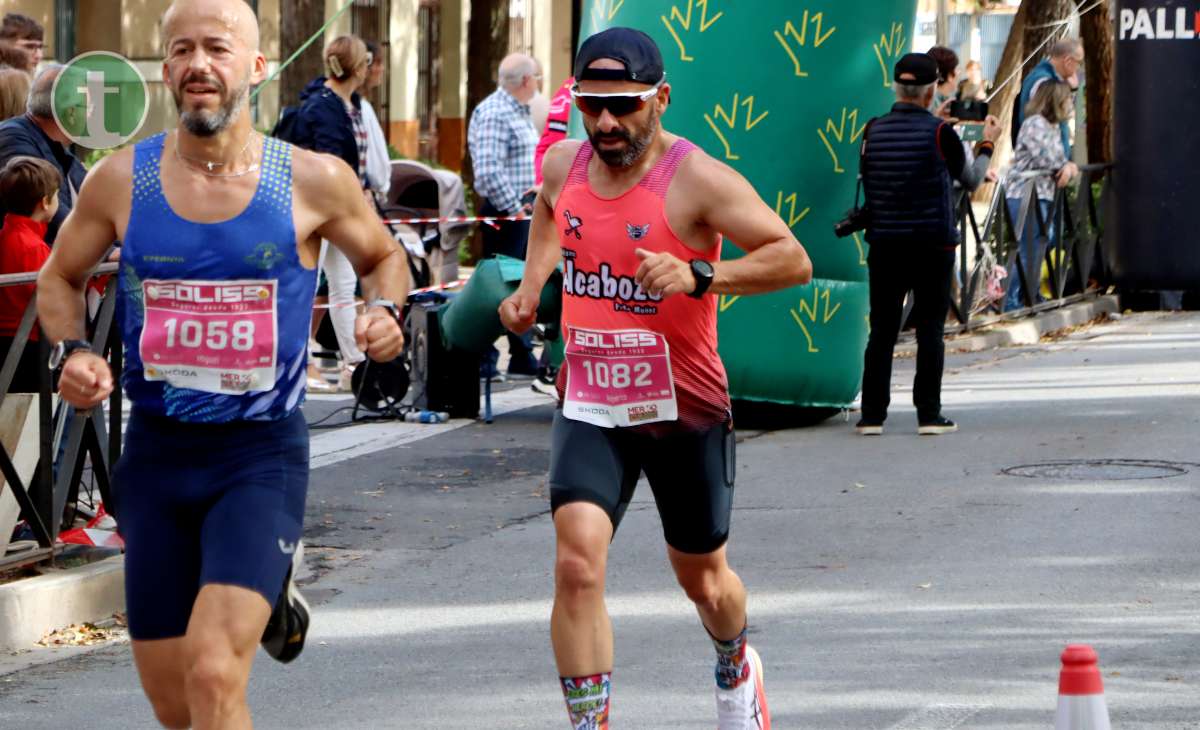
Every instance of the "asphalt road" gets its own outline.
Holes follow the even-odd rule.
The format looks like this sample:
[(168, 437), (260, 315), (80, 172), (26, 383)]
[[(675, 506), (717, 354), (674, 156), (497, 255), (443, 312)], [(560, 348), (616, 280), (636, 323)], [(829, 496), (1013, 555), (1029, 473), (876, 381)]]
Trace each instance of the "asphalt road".
[[(895, 404), (883, 438), (861, 439), (840, 416), (812, 428), (742, 433), (731, 559), (750, 589), (752, 640), (762, 653), (775, 728), (917, 730), (956, 728), (1045, 729), (1053, 725), (1060, 651), (1069, 642), (1093, 643), (1100, 655), (1113, 725), (1123, 730), (1200, 728), (1200, 575), (1195, 524), (1200, 507), (1200, 316), (1136, 315), (1036, 347), (948, 357), (945, 410), (964, 427), (958, 435), (918, 438), (907, 392), (913, 362), (897, 359)], [(419, 431), (415, 425), (323, 432), (308, 502), (308, 593), (317, 603), (309, 647), (294, 665), (283, 667), (260, 654), (249, 695), (258, 728), (566, 728), (548, 637), (553, 551), (545, 481), (551, 408), (544, 404), (499, 415), (495, 423)], [(712, 650), (690, 606), (672, 581), (652, 500), (644, 484), (613, 543), (608, 590), (617, 639), (613, 715), (615, 728), (712, 728)], [(0, 677), (0, 729), (154, 728), (123, 643), (78, 655), (27, 655), (37, 665)], [(510, 408), (537, 402), (513, 390)], [(1031, 465), (1023, 477), (1003, 470)], [(314, 402), (313, 418), (331, 406)], [(1113, 459), (1172, 462), (1122, 464)]]

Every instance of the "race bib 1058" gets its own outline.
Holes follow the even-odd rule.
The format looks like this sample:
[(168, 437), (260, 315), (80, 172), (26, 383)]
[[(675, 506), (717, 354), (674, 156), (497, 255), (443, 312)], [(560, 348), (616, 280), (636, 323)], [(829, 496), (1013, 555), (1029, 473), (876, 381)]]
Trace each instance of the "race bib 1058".
[(145, 280), (143, 284), (144, 322), (139, 347), (146, 381), (165, 381), (173, 386), (214, 393), (231, 394), (270, 390), (275, 387), (277, 351), (277, 302), (278, 282), (273, 280), (198, 281), (177, 280)]

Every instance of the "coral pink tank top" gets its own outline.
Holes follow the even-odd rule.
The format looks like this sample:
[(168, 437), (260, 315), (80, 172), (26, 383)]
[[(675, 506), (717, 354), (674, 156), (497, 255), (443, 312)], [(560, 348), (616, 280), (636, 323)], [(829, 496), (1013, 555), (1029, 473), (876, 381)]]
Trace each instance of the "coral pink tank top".
[(698, 258), (715, 261), (720, 257), (719, 236), (707, 254), (687, 247), (670, 228), (665, 209), (667, 191), (681, 163), (697, 146), (680, 138), (639, 183), (616, 199), (597, 197), (588, 181), (588, 167), (594, 151), (589, 141), (581, 145), (554, 210), (564, 258), (563, 327), (567, 342), (567, 358), (557, 381), (567, 417), (604, 426), (635, 427), (655, 433), (705, 430), (729, 418), (730, 405), (726, 372), (717, 352), (717, 297), (710, 295), (697, 299), (679, 293), (665, 298), (648, 295), (633, 279), (641, 263), (635, 249), (669, 253), (686, 262)]

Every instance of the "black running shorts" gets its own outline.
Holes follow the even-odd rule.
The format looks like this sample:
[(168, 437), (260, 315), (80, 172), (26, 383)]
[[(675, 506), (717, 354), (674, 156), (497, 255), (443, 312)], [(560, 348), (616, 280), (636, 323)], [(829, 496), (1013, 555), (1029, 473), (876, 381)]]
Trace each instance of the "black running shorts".
[(736, 465), (735, 438), (730, 420), (700, 432), (683, 432), (660, 436), (619, 428), (606, 428), (567, 419), (557, 410), (553, 421), (550, 478), (552, 510), (573, 502), (592, 502), (606, 511), (616, 530), (634, 493), (639, 478), (644, 471), (654, 495), (668, 545), (683, 553), (706, 554), (719, 549), (728, 539)]

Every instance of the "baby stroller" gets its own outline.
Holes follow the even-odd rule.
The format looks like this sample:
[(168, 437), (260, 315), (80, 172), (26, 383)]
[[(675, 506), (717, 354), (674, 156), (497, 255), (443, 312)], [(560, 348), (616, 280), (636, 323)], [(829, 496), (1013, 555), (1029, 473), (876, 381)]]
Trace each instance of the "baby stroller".
[[(461, 179), (457, 174), (447, 170), (436, 170), (422, 163), (410, 160), (393, 160), (390, 190), (381, 208), (385, 219), (462, 217), (466, 215), (464, 189)], [(460, 243), (469, 234), (470, 224), (461, 222), (423, 222), (419, 223), (388, 223), (393, 236), (408, 252), (413, 288), (422, 288), (458, 279), (458, 251)]]

